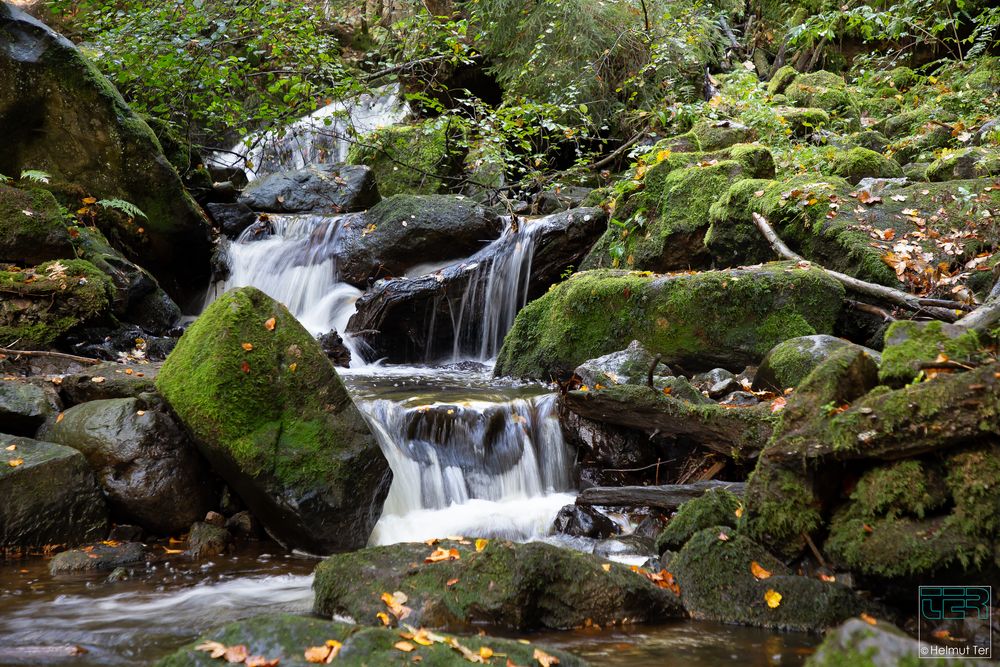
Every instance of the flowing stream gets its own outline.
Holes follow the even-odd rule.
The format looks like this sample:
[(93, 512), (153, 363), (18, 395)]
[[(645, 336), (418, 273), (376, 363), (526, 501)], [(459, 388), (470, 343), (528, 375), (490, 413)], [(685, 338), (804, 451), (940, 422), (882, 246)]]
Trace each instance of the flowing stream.
[[(537, 227), (530, 224), (507, 230), (486, 249), (450, 269), (473, 272), (464, 293), (449, 303), (450, 321), (428, 321), (426, 327), (451, 327), (453, 349), (449, 359), (428, 359), (416, 366), (381, 365), (362, 343), (344, 337), (353, 354), (352, 367), (340, 373), (369, 421), (395, 476), (371, 543), (388, 544), (452, 535), (499, 537), (522, 541), (548, 538), (555, 514), (574, 499), (573, 454), (563, 440), (556, 415), (556, 399), (545, 386), (492, 379), (492, 360), (525, 300)], [(316, 560), (298, 555), (250, 551), (200, 564), (178, 559), (159, 562), (150, 575), (112, 585), (95, 578), (50, 578), (43, 560), (5, 567), (0, 576), (0, 664), (120, 665), (149, 663), (217, 624), (275, 610), (306, 613), (311, 609), (311, 572)], [(285, 304), (311, 333), (343, 332), (361, 291), (338, 280), (337, 264), (338, 236), (351, 216), (273, 215), (273, 233), (259, 237), (249, 230), (226, 249), (230, 278), (210, 289), (209, 300), (234, 287), (254, 285)], [(684, 622), (664, 626), (551, 634), (540, 639), (581, 654), (595, 665), (647, 666), (741, 664), (798, 665), (816, 641), (814, 637)], [(258, 136), (233, 150), (249, 157), (260, 173), (317, 160), (342, 159), (347, 146), (339, 137), (347, 107), (333, 105), (296, 124), (284, 134)], [(406, 112), (394, 94), (361, 100), (352, 125), (368, 129), (399, 120)], [(84, 646), (84, 655), (59, 655), (52, 647)]]

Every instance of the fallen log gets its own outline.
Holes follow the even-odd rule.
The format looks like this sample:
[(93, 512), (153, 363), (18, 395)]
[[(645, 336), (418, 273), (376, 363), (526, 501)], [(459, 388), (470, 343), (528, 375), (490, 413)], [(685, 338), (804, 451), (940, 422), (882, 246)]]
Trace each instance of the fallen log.
[(583, 490), (576, 499), (576, 504), (586, 506), (647, 507), (665, 511), (673, 511), (686, 501), (700, 497), (711, 489), (722, 488), (742, 497), (746, 483), (711, 480), (685, 484), (650, 486), (594, 487)]

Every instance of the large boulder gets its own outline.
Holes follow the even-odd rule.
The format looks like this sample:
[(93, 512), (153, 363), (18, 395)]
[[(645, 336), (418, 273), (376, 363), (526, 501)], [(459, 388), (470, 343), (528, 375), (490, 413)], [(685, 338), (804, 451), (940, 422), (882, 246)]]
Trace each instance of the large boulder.
[(365, 210), (380, 201), (379, 191), (372, 171), (367, 167), (336, 164), (317, 164), (299, 170), (275, 173), (255, 181), (243, 191), (238, 202), (255, 211), (282, 213), (300, 213), (333, 214)]
[(665, 275), (607, 270), (579, 272), (521, 310), (507, 336), (496, 366), (496, 374), (541, 378), (570, 372), (584, 361), (620, 349), (621, 341), (635, 339), (667, 363), (678, 362), (691, 369), (725, 366), (738, 370), (749, 363), (756, 363), (778, 342), (798, 336), (830, 332), (842, 305), (843, 286), (823, 272), (786, 263), (777, 263), (763, 266), (685, 275)]
[(201, 452), (274, 537), (287, 545), (319, 553), (364, 547), (379, 515), (392, 475), (370, 429), (318, 343), (283, 306), (255, 288), (243, 288), (227, 293), (213, 303), (188, 329), (162, 367), (155, 384), (196, 439)]
[[(494, 638), (481, 635), (449, 637), (425, 633), (415, 642), (413, 633), (385, 628), (362, 627), (345, 623), (287, 614), (269, 614), (238, 621), (206, 633), (193, 642), (156, 663), (157, 667), (216, 667), (223, 663), (198, 646), (216, 641), (224, 647), (237, 647), (232, 656), (258, 656), (284, 667), (308, 667), (336, 647), (338, 651), (326, 662), (347, 667), (367, 667), (377, 665), (399, 665), (417, 663), (437, 667), (464, 667), (486, 655), (497, 656), (491, 660), (485, 660), (486, 664), (530, 665), (541, 664), (536, 658), (551, 656), (549, 664), (564, 667), (587, 667), (585, 662), (564, 651), (539, 647), (526, 642)], [(304, 653), (311, 647), (318, 647), (319, 658), (307, 660)]]
[(174, 534), (182, 532), (192, 523), (214, 507), (212, 488), (196, 450), (181, 426), (162, 406), (150, 405), (136, 397), (90, 401), (66, 410), (59, 421), (50, 422), (43, 431), (42, 438), (80, 451), (93, 469), (114, 513), (123, 522), (134, 523), (155, 534)]
[(65, 215), (51, 193), (42, 189), (19, 189), (0, 183), (0, 261), (14, 263), (22, 266), (39, 264), (50, 260), (74, 256), (73, 246), (66, 225)]
[(136, 224), (117, 224), (112, 235), (131, 259), (140, 261), (172, 292), (203, 290), (208, 281), (211, 243), (206, 219), (184, 188), (177, 173), (164, 156), (159, 143), (147, 124), (131, 111), (113, 85), (68, 41), (35, 19), (6, 3), (0, 6), (0, 135), (5, 138), (5, 149), (0, 156), (0, 173), (15, 177), (23, 170), (42, 170), (63, 183), (78, 184), (90, 197), (127, 200), (147, 215)]
[(607, 564), (597, 557), (539, 542), (518, 544), (497, 540), (476, 544), (467, 540), (442, 542), (429, 546), (423, 543), (382, 546), (331, 557), (316, 567), (314, 612), (324, 616), (345, 615), (365, 624), (380, 624), (377, 614), (387, 610), (381, 595), (389, 590), (404, 593), (410, 611), (405, 622), (418, 626), (456, 629), (486, 625), (519, 630), (542, 629), (564, 629), (582, 626), (588, 619), (597, 624), (670, 618), (682, 614), (676, 594), (619, 564)]
[(3, 454), (0, 467), (0, 496), (4, 499), (0, 506), (0, 555), (14, 555), (38, 551), (56, 545), (73, 546), (91, 540), (103, 538), (107, 527), (107, 509), (92, 472), (83, 456), (71, 448), (32, 439), (0, 435)]
[(816, 651), (806, 662), (806, 667), (840, 667), (846, 665), (863, 665), (873, 667), (896, 667), (900, 665), (915, 664), (931, 667), (972, 667), (983, 663), (982, 659), (966, 658), (956, 656), (936, 657), (923, 652), (928, 649), (927, 643), (922, 644), (886, 621), (879, 619), (874, 624), (860, 618), (850, 619), (828, 632), (823, 642)]
[(6, 298), (0, 301), (0, 345), (17, 344), (20, 348), (43, 349), (52, 345), (68, 332), (86, 323), (108, 317), (111, 303), (111, 281), (88, 261), (75, 260), (57, 260), (24, 270), (0, 270), (0, 283)]
[(457, 261), (475, 253), (485, 244), (499, 236), (504, 224), (498, 215), (465, 197), (449, 195), (396, 195), (383, 200), (371, 208), (363, 219), (364, 224), (341, 229), (338, 239), (338, 270), (342, 280), (365, 289), (373, 279), (401, 276), (418, 266), (439, 265), (449, 260)]

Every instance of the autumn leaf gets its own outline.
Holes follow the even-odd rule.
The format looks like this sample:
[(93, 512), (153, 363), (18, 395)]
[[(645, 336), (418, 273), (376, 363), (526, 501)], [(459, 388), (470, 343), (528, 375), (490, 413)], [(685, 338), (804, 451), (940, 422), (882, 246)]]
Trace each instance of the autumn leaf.
[(384, 626), (388, 626), (390, 623), (389, 615), (384, 612), (379, 612), (375, 615), (381, 622)]
[(750, 565), (750, 569), (753, 576), (759, 580), (767, 579), (767, 578), (771, 577), (771, 572), (767, 570), (763, 567), (756, 561), (752, 561)]
[(449, 579), (446, 583), (446, 587), (451, 587), (459, 582), (459, 578), (452, 578), (454, 579)]
[(17, 446), (15, 445), (17, 444), (11, 444), (4, 449), (7, 451), (15, 451)]
[(8, 465), (11, 467), (17, 467), (23, 464), (24, 460), (21, 458), (15, 458), (17, 459), (12, 459), (8, 461)]
[(557, 657), (548, 654), (540, 649), (536, 648), (533, 654), (533, 658), (538, 662), (541, 667), (550, 667), (554, 665), (558, 665), (560, 661)]
[(825, 574), (821, 573), (818, 578), (827, 583), (835, 583), (837, 578), (833, 575)]
[(254, 347), (252, 343), (248, 342), (245, 342), (241, 344), (241, 346), (244, 350), (248, 352), (253, 350)]
[(461, 556), (459, 551), (453, 548), (449, 549), (439, 548), (434, 551), (425, 559), (424, 563), (435, 563), (443, 561), (458, 560)]
[(606, 564), (602, 564), (602, 569), (606, 572), (610, 572), (611, 568), (611, 564), (609, 563), (604, 563)]
[(56, 418), (56, 423), (60, 423), (64, 418), (64, 413), (59, 413)]
[(491, 648), (486, 646), (482, 646), (479, 650), (479, 654), (483, 659), (487, 660), (491, 658), (494, 654), (494, 652)]
[(769, 589), (764, 596), (765, 601), (770, 608), (776, 608), (780, 605), (782, 598), (781, 594), (777, 592), (772, 589)]
[(383, 593), (380, 598), (386, 605), (391, 613), (399, 620), (403, 620), (409, 616), (412, 611), (409, 607), (404, 606), (408, 598), (404, 593), (398, 591), (391, 594), (387, 592)]
[(258, 655), (256, 656), (251, 656), (246, 659), (245, 664), (248, 667), (276, 667), (281, 663), (279, 658), (270, 659), (263, 656)]
[(169, 555), (182, 554), (184, 550), (176, 549), (171, 549), (164, 546), (162, 547), (164, 550), (165, 554)]
[(730, 539), (728, 535), (724, 532), (719, 531), (721, 532), (718, 535), (718, 539), (721, 541), (727, 541)]
[(266, 330), (271, 331), (275, 330), (276, 323), (276, 319), (273, 317), (265, 321), (264, 326)]
[(244, 645), (235, 645), (226, 648), (223, 657), (226, 662), (234, 664), (244, 663), (248, 655), (248, 648)]
[(246, 361), (242, 361), (240, 367), (242, 372), (246, 374), (250, 373), (250, 366)]
[(743, 508), (744, 507), (741, 506), (737, 507), (734, 513), (737, 519), (741, 518), (743, 514)]
[(877, 620), (872, 616), (866, 613), (861, 613), (859, 617), (871, 626), (877, 625)]
[(332, 663), (339, 653), (342, 647), (342, 643), (335, 640), (327, 640), (324, 646), (310, 647), (305, 650), (304, 654), (306, 661), (312, 663), (327, 664)]
[(394, 644), (394, 648), (401, 651), (407, 652), (411, 652), (416, 650), (416, 646), (408, 641), (402, 640)]
[(477, 552), (481, 552), (485, 549), (489, 542), (489, 539), (479, 538), (475, 540), (475, 548)]
[(227, 648), (224, 644), (214, 641), (206, 641), (196, 646), (194, 650), (210, 653), (211, 658), (215, 659), (223, 657)]
[(770, 407), (772, 413), (778, 412), (782, 410), (786, 407), (787, 402), (784, 397), (777, 397), (771, 402)]

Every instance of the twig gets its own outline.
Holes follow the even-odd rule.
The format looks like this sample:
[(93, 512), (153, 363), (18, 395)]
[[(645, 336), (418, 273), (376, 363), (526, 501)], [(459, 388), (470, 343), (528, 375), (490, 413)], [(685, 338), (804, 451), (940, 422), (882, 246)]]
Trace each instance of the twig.
[(611, 163), (619, 157), (626, 151), (636, 144), (647, 132), (649, 128), (646, 128), (636, 134), (620, 146), (613, 152), (604, 158), (590, 165), (590, 168), (594, 170), (599, 169)]
[(814, 556), (823, 568), (829, 569), (828, 565), (820, 552), (808, 533), (803, 532), (802, 535)]
[(69, 360), (90, 365), (96, 365), (103, 362), (98, 359), (83, 357), (64, 353), (49, 351), (40, 351), (18, 350), (8, 348), (0, 347), (0, 354), (13, 356), (36, 357), (44, 357), (57, 358)]
[[(853, 291), (918, 313), (922, 312), (949, 323), (958, 320), (954, 310), (928, 305), (920, 298), (899, 290), (861, 280), (814, 264), (818, 268), (837, 280)], [(793, 251), (782, 241), (763, 215), (755, 212), (751, 215), (756, 225), (772, 247), (783, 258), (794, 261), (807, 262), (804, 258)]]
[(847, 304), (859, 311), (878, 316), (882, 318), (884, 322), (892, 322), (897, 320), (889, 312), (877, 306), (859, 301), (847, 300)]

